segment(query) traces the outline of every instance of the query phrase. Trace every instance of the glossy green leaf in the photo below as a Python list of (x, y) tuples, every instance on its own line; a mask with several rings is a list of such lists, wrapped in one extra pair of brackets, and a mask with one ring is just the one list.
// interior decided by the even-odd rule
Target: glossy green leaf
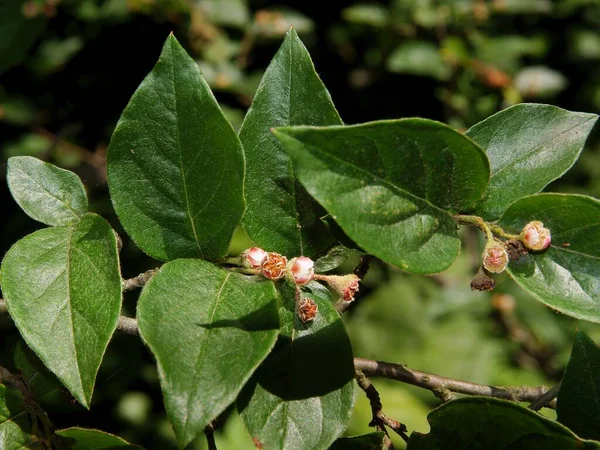
[(48, 370), (34, 353), (26, 345), (23, 340), (20, 340), (15, 349), (14, 359), (15, 365), (27, 386), (29, 391), (35, 400), (39, 401), (63, 389), (60, 383), (53, 374), (48, 371)]
[(531, 253), (509, 265), (508, 272), (522, 288), (547, 305), (569, 316), (594, 322), (600, 322), (600, 201), (586, 196), (562, 194), (539, 194), (520, 199), (510, 206), (499, 221), (499, 225), (509, 232), (518, 234), (527, 223), (534, 220), (539, 220), (550, 230), (552, 237), (552, 244), (547, 250), (537, 253)]
[(4, 450), (37, 449), (43, 449), (45, 448), (41, 439), (35, 435), (31, 420), (25, 408), (23, 395), (17, 389), (0, 384), (0, 448)]
[(204, 427), (234, 401), (243, 386), (275, 344), (279, 322), (277, 312), (277, 293), (271, 282), (221, 269), (205, 261), (182, 259), (166, 263), (144, 288), (138, 304), (138, 318), (140, 333), (156, 358), (166, 409), (179, 443), (182, 448), (203, 431)]
[(333, 307), (330, 293), (320, 284), (313, 282), (307, 288), (307, 293), (318, 305), (318, 314), (314, 321), (304, 324), (298, 318), (295, 311), (294, 287), (286, 283), (281, 285), (282, 302), (279, 312), (282, 323), (279, 340), (273, 351), (241, 393), (237, 406), (248, 432), (257, 446), (260, 442), (266, 449), (309, 450), (327, 449), (346, 427), (350, 419), (354, 402), (354, 369), (351, 345), (338, 313)]
[(484, 192), (489, 177), (488, 162), (484, 152), (470, 140), (449, 127), (437, 122), (421, 119), (403, 119), (340, 127), (302, 127), (280, 128), (274, 131), (292, 158), (297, 176), (307, 190), (331, 215), (347, 235), (366, 251), (409, 272), (420, 273), (434, 273), (445, 269), (454, 261), (461, 247), (452, 213), (471, 210)]
[(73, 427), (71, 428), (56, 431), (56, 434), (62, 438), (61, 440), (68, 450), (97, 450), (118, 448), (121, 449), (140, 449), (140, 447), (132, 445), (120, 438), (111, 434), (99, 430)]
[(96, 375), (109, 341), (117, 325), (121, 304), (121, 282), (115, 234), (106, 221), (97, 215), (88, 213), (73, 227), (59, 227), (42, 229), (18, 241), (7, 253), (2, 263), (2, 290), (11, 316), (22, 336), (30, 347), (82, 405), (89, 407)]
[[(30, 48), (44, 29), (46, 18), (42, 10), (43, 6), (37, 6), (38, 2), (30, 2), (26, 0), (10, 0), (0, 2), (0, 28), (2, 31), (2, 39), (0, 39), (0, 74), (12, 66), (22, 61)], [(32, 17), (27, 17), (24, 12), (26, 3), (33, 5), (37, 13)]]
[(491, 166), (491, 179), (484, 198), (477, 208), (477, 213), (487, 219), (498, 219), (512, 202), (525, 195), (534, 194), (542, 190), (547, 184), (563, 175), (577, 160), (586, 140), (596, 121), (598, 116), (593, 114), (571, 112), (553, 106), (540, 104), (519, 104), (504, 110), (479, 123), (468, 130), (466, 134), (486, 150)]
[(330, 450), (382, 450), (384, 434), (383, 432), (376, 432), (367, 434), (340, 438), (336, 440), (330, 448)]
[(598, 375), (600, 371), (600, 350), (595, 344), (585, 333), (578, 331), (575, 336), (572, 352), (561, 383), (561, 388), (557, 400), (557, 411), (558, 421), (568, 427), (580, 437), (588, 439), (600, 440), (600, 379)]
[(296, 180), (290, 159), (277, 140), (270, 132), (270, 127), (296, 125), (338, 125), (342, 123), (328, 92), (316, 73), (309, 54), (293, 29), (287, 33), (283, 43), (265, 73), (240, 132), (240, 139), (244, 146), (247, 162), (245, 193), (247, 202), (247, 210), (242, 223), (250, 238), (258, 245), (270, 251), (274, 251), (290, 256), (306, 255), (311, 256), (327, 248), (333, 242), (326, 226), (320, 219), (325, 213)]
[(460, 450), (483, 449), (506, 450), (567, 450), (600, 449), (600, 443), (581, 440), (565, 427), (530, 410), (516, 403), (487, 397), (472, 397), (455, 400), (444, 404), (431, 412), (428, 417), (432, 431), (428, 434), (412, 433), (406, 450)]
[(225, 254), (234, 231), (240, 222), (245, 206), (243, 195), (244, 162), (243, 149), (233, 129), (224, 116), (194, 61), (171, 34), (167, 39), (157, 64), (135, 92), (117, 124), (108, 149), (108, 181), (114, 208), (124, 228), (140, 248), (153, 257), (163, 261), (182, 257), (217, 258)]
[(330, 271), (338, 267), (345, 262), (348, 258), (350, 254), (349, 250), (345, 247), (341, 245), (336, 246), (331, 248), (326, 254), (319, 258), (315, 262), (314, 269), (316, 273), (321, 273)]
[(79, 177), (70, 171), (59, 168), (51, 164), (30, 156), (17, 156), (9, 158), (7, 165), (7, 183), (13, 197), (26, 214), (35, 220), (51, 226), (59, 226), (72, 225), (81, 219), (88, 209), (88, 201), (85, 189)]

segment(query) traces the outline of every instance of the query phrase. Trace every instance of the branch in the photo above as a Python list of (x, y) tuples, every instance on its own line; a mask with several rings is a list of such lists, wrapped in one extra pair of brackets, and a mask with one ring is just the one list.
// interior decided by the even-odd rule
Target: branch
[[(452, 397), (451, 392), (468, 395), (493, 397), (513, 401), (519, 401), (532, 402), (537, 400), (549, 390), (544, 386), (535, 387), (521, 386), (514, 386), (498, 387), (474, 383), (445, 377), (412, 369), (402, 365), (358, 358), (354, 358), (355, 369), (360, 370), (367, 376), (378, 376), (396, 380), (432, 391), (441, 401), (446, 401)], [(555, 402), (550, 402), (547, 406), (551, 408), (555, 408)]]
[(561, 386), (561, 382), (559, 382), (549, 390), (534, 401), (527, 407), (533, 411), (537, 411), (548, 404), (555, 399), (558, 395), (560, 391)]
[(138, 288), (145, 286), (152, 276), (158, 272), (159, 268), (151, 269), (132, 278), (123, 280), (122, 283), (122, 291), (125, 292)]

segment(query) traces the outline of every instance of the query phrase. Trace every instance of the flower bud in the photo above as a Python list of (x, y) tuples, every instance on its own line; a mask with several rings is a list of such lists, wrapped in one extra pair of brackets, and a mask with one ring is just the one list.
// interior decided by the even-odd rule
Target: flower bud
[(482, 253), (483, 266), (488, 272), (495, 273), (503, 272), (506, 268), (509, 260), (509, 257), (503, 243), (498, 242), (494, 240), (490, 240), (486, 245), (483, 254)]
[(266, 256), (262, 263), (262, 275), (266, 278), (272, 280), (277, 280), (281, 278), (285, 275), (287, 263), (287, 259), (286, 257), (274, 252), (267, 252)]
[(241, 263), (243, 267), (248, 268), (256, 269), (261, 267), (262, 263), (267, 255), (266, 251), (258, 247), (252, 247), (247, 249), (240, 255)]
[(314, 278), (327, 282), (332, 288), (338, 292), (342, 300), (349, 302), (354, 301), (354, 296), (359, 289), (360, 278), (355, 273), (342, 276), (330, 275), (319, 275)]
[(294, 280), (297, 285), (303, 285), (313, 280), (314, 276), (314, 262), (310, 258), (303, 256), (291, 259), (288, 264), (288, 268)]
[(301, 298), (297, 304), (297, 310), (298, 316), (303, 323), (311, 321), (316, 317), (318, 310), (318, 306), (312, 299), (308, 297), (303, 297), (305, 298)]
[(550, 230), (544, 227), (542, 222), (538, 221), (530, 221), (523, 229), (520, 235), (520, 239), (529, 250), (540, 251), (545, 249), (551, 244), (551, 234)]

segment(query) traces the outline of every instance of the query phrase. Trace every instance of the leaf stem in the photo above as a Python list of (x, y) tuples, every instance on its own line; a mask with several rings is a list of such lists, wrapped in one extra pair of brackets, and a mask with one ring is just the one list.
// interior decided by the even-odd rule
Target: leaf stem
[(461, 215), (459, 214), (454, 216), (455, 221), (462, 225), (469, 225), (474, 226), (479, 229), (485, 232), (488, 241), (493, 239), (495, 234), (496, 235), (503, 238), (510, 239), (519, 239), (519, 235), (511, 234), (506, 232), (499, 226), (495, 224), (484, 221), (481, 217), (473, 215)]

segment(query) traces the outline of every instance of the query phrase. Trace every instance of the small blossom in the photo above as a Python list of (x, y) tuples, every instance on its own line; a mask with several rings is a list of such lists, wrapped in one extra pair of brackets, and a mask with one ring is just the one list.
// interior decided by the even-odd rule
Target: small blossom
[(291, 259), (288, 264), (288, 268), (293, 278), (295, 283), (299, 285), (303, 285), (313, 280), (314, 276), (314, 263), (311, 259), (307, 257), (302, 256)]
[(487, 243), (482, 256), (483, 266), (488, 272), (495, 273), (503, 272), (506, 268), (509, 260), (509, 257), (504, 245), (505, 244), (492, 240)]
[(540, 251), (545, 249), (551, 244), (551, 234), (550, 230), (544, 227), (542, 222), (538, 221), (530, 221), (523, 229), (520, 235), (521, 240), (529, 250)]
[(318, 310), (318, 305), (312, 299), (308, 297), (304, 297), (299, 300), (297, 304), (297, 312), (300, 319), (303, 323), (311, 321), (316, 317)]
[(267, 252), (261, 248), (257, 247), (251, 247), (246, 250), (240, 255), (241, 261), (242, 266), (248, 268), (256, 269), (261, 267), (262, 263), (267, 256)]
[(330, 275), (321, 275), (315, 276), (315, 278), (326, 282), (335, 290), (338, 292), (342, 300), (349, 302), (353, 301), (356, 293), (359, 289), (360, 278), (356, 275), (352, 274), (342, 276)]
[(281, 278), (285, 275), (287, 263), (287, 259), (286, 257), (274, 252), (267, 252), (266, 256), (262, 263), (262, 275), (266, 278), (272, 280), (277, 280)]

